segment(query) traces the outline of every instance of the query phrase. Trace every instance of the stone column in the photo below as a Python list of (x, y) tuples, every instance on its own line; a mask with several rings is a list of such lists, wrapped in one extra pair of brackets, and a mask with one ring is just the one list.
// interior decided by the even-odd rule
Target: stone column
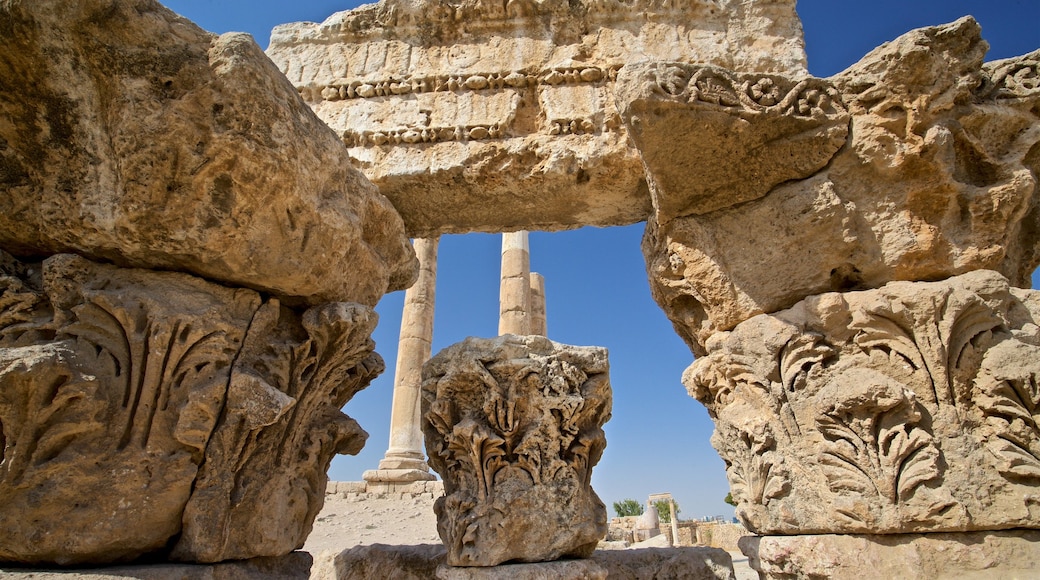
[(529, 248), (527, 231), (503, 233), (502, 243), (499, 335), (509, 334), (522, 335), (531, 334), (531, 293)]
[(420, 395), (422, 366), (431, 356), (435, 297), (437, 250), (439, 238), (415, 239), (413, 245), (420, 264), (420, 274), (415, 284), (406, 291), (395, 375), (391, 419), (389, 447), (377, 470), (366, 471), (362, 478), (371, 483), (402, 483), (435, 479), (424, 459), (422, 432), (420, 426)]
[(545, 285), (544, 277), (540, 274), (535, 272), (530, 272), (530, 286), (531, 305), (530, 318), (531, 322), (530, 335), (547, 336), (547, 321), (546, 308)]

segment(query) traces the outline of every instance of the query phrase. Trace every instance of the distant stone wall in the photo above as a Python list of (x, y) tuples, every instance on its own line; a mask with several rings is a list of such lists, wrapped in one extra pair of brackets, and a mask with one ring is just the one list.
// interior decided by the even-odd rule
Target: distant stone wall
[[(753, 535), (742, 524), (726, 523), (700, 523), (696, 528), (696, 534), (700, 545), (719, 548), (729, 551), (739, 551), (737, 543), (741, 537)], [(682, 537), (682, 531), (680, 528), (680, 537)]]
[(362, 481), (352, 482), (341, 482), (329, 481), (326, 488), (326, 496), (333, 495), (352, 501), (367, 499), (435, 499), (444, 494), (442, 481), (423, 481), (407, 483), (374, 483)]

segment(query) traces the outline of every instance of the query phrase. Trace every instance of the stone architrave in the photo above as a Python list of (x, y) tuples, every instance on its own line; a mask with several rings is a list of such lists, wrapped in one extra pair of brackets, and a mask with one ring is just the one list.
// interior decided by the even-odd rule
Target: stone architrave
[(361, 169), (400, 210), (411, 237), (472, 231), (551, 230), (636, 223), (647, 218), (651, 208), (638, 155), (628, 142), (627, 129), (617, 115), (613, 89), (619, 68), (645, 59), (707, 63), (748, 72), (804, 75), (806, 70), (801, 26), (793, 0), (686, 0), (678, 2), (655, 0), (511, 0), (502, 3), (483, 0), (386, 0), (330, 16), (324, 23), (291, 23), (274, 29), (268, 53), (322, 119), (340, 135)]
[(527, 231), (502, 233), (500, 296), (499, 335), (513, 334), (518, 335), (532, 335), (532, 296), (530, 270), (529, 235)]
[(293, 87), (247, 34), (211, 35), (152, 0), (35, 0), (0, 4), (4, 55), (0, 66), (0, 249), (30, 259), (66, 252), (127, 267), (185, 272), (233, 286), (253, 288), (293, 305), (346, 301), (373, 306), (388, 291), (403, 289), (413, 282), (417, 266), (400, 218), (387, 199), (352, 166), (349, 151), (301, 99)]
[(128, 561), (144, 556), (203, 562), (285, 555), (302, 545), (323, 502), (327, 468), (334, 453), (358, 453), (368, 434), (339, 410), (384, 367), (369, 338), (377, 319), (372, 309), (356, 304), (332, 303), (296, 312), (251, 290), (229, 288), (185, 274), (120, 268), (59, 254), (36, 264), (21, 263), (0, 251), (0, 517), (0, 561), (29, 564), (83, 565)]
[(711, 441), (724, 460), (738, 517), (757, 534), (880, 534), (954, 532), (1040, 527), (1040, 325), (1040, 291), (1014, 289), (998, 272), (979, 270), (938, 282), (892, 282), (877, 290), (815, 295), (782, 312), (757, 316), (708, 341), (708, 355), (698, 358), (684, 375), (684, 385), (707, 408), (717, 427)]
[(655, 207), (643, 241), (652, 293), (692, 350), (701, 355), (710, 337), (753, 316), (789, 308), (806, 297), (827, 292), (875, 288), (894, 280), (936, 280), (978, 269), (998, 270), (1016, 286), (1029, 286), (1029, 275), (1040, 262), (1036, 222), (1040, 219), (1037, 177), (1040, 173), (1040, 85), (1036, 82), (1040, 53), (984, 64), (985, 45), (977, 22), (966, 17), (949, 25), (915, 31), (880, 47), (847, 70), (828, 80), (729, 72), (714, 67), (659, 63), (624, 67), (617, 83), (622, 116), (642, 154)]
[(546, 306), (545, 283), (544, 276), (536, 272), (530, 272), (531, 317), (530, 315), (531, 324), (530, 333), (531, 335), (547, 336), (547, 317)]
[(438, 238), (413, 240), (413, 245), (420, 264), (420, 274), (415, 284), (406, 291), (399, 342), (391, 414), (389, 447), (377, 470), (366, 471), (363, 475), (364, 481), (398, 483), (437, 479), (429, 472), (423, 451), (423, 436), (421, 426), (421, 398), (422, 366), (431, 357), (434, 320)]
[(611, 402), (606, 348), (559, 345), (543, 337), (506, 335), (495, 339), (469, 338), (440, 352), (425, 365), (423, 373), (423, 427), (431, 467), (443, 476), (445, 493), (435, 504), (439, 533), (448, 551), (447, 564), (454, 566), (493, 566), (508, 561), (529, 562), (550, 561), (565, 557), (588, 557), (607, 532), (606, 508), (590, 486), (591, 470), (600, 458), (606, 444), (602, 426), (610, 416)]

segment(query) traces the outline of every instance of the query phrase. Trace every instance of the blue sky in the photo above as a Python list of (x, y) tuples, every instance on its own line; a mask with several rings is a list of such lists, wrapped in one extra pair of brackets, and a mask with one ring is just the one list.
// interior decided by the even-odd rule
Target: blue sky
[[(681, 519), (734, 513), (722, 500), (728, 492), (723, 463), (708, 442), (713, 428), (704, 408), (687, 395), (680, 381), (682, 371), (692, 362), (692, 356), (650, 296), (640, 247), (643, 225), (625, 227), (530, 234), (532, 268), (546, 277), (549, 338), (562, 343), (609, 347), (614, 398), (613, 417), (606, 427), (608, 447), (593, 476), (593, 486), (609, 508), (613, 502), (630, 497), (642, 502), (650, 493), (671, 492), (682, 508)], [(868, 3), (827, 0), (800, 0), (798, 11), (803, 20), (810, 72), (824, 78), (845, 69), (875, 47), (914, 28), (945, 23), (971, 13), (980, 22), (991, 49), (987, 60), (1021, 55), (1040, 48), (1040, 0), (877, 0)], [(471, 336), (491, 337), (497, 333), (500, 236), (484, 234), (442, 237), (440, 250), (433, 352)], [(371, 434), (365, 449), (356, 457), (336, 457), (329, 476), (340, 481), (360, 480), (362, 471), (375, 468), (387, 448), (394, 365), (404, 292), (386, 296), (377, 307), (381, 322), (374, 335), (378, 351), (386, 359), (388, 371), (355, 397), (344, 409)], [(361, 2), (318, 0), (167, 0), (166, 5), (212, 32), (249, 31), (266, 48), (271, 29), (280, 22), (321, 21), (334, 12), (357, 7)]]

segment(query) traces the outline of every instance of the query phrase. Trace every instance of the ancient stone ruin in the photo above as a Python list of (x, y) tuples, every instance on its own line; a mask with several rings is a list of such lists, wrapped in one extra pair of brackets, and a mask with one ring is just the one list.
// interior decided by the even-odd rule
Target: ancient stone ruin
[[(268, 57), (245, 35), (212, 36), (150, 0), (0, 2), (5, 44), (0, 80), (0, 561), (47, 564), (109, 563), (142, 557), (207, 562), (286, 555), (301, 546), (320, 507), (331, 455), (361, 449), (365, 432), (339, 409), (384, 367), (370, 340), (380, 296), (412, 285), (420, 269), (407, 237), (647, 223), (643, 247), (652, 294), (697, 358), (682, 380), (708, 408), (741, 520), (760, 535), (741, 542), (762, 577), (1023, 573), (1040, 560), (1040, 293), (1025, 288), (1040, 259), (1040, 52), (986, 64), (981, 29), (972, 18), (907, 33), (829, 80), (808, 76), (794, 1), (546, 0), (386, 0), (313, 23), (278, 27)], [(453, 565), (588, 555), (606, 528), (587, 476), (603, 448), (600, 426), (609, 412), (605, 353), (521, 335), (459, 344), (429, 363), (422, 389), (429, 462), (446, 477), (440, 527)], [(413, 379), (401, 415), (414, 424), (418, 387)], [(510, 530), (536, 528), (537, 547), (510, 541)], [(412, 430), (397, 459), (422, 461)], [(542, 520), (513, 508), (525, 501), (544, 510)]]
[(568, 557), (587, 558), (606, 534), (606, 508), (590, 486), (591, 473), (607, 444), (601, 427), (610, 416), (611, 398), (606, 348), (565, 346), (538, 336), (505, 335), (496, 339), (469, 339), (444, 350), (426, 364), (423, 371), (423, 428), (431, 467), (443, 476), (445, 495), (436, 502), (439, 533), (448, 550), (447, 564), (454, 566), (493, 566), (507, 561), (538, 562)]

